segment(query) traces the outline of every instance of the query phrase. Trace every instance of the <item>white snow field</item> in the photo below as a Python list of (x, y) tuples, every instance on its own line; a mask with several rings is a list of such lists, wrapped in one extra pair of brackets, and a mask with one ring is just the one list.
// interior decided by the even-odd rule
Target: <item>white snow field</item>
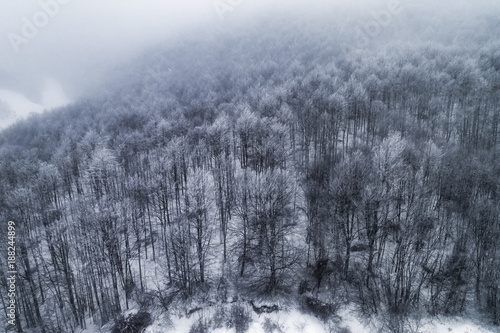
[[(361, 319), (352, 311), (345, 308), (339, 311), (339, 318), (326, 323), (311, 315), (303, 313), (297, 309), (285, 310), (272, 313), (259, 315), (253, 312), (249, 305), (247, 309), (253, 318), (249, 326), (248, 333), (270, 333), (265, 330), (266, 324), (273, 324), (273, 333), (382, 333), (386, 332), (380, 321), (374, 320), (367, 322)], [(443, 317), (426, 318), (416, 322), (409, 322), (408, 333), (496, 333), (500, 332), (499, 328), (488, 326), (481, 322), (475, 322), (474, 320), (457, 317)], [(147, 327), (144, 333), (189, 333), (192, 326), (201, 318), (211, 319), (214, 314), (214, 308), (201, 310), (190, 316), (159, 315), (151, 325)], [(110, 331), (110, 325), (100, 328), (93, 326), (77, 333), (106, 333)], [(223, 328), (210, 329), (209, 332), (216, 333), (236, 333), (235, 328), (227, 328), (222, 324)], [(126, 315), (137, 312), (136, 309), (128, 311)]]

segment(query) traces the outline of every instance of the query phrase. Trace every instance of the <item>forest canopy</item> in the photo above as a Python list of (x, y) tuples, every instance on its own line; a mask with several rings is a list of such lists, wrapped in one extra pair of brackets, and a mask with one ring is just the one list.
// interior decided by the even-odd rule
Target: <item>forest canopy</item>
[[(500, 325), (500, 27), (498, 10), (467, 18), (450, 15), (438, 20), (411, 9), (398, 13), (366, 43), (357, 35), (364, 27), (337, 12), (335, 20), (287, 15), (264, 18), (232, 29), (210, 30), (149, 50), (132, 63), (111, 73), (100, 94), (19, 122), (0, 133), (0, 220), (17, 222), (19, 331), (69, 332), (85, 326), (88, 318), (103, 326), (134, 304), (167, 309), (191, 302), (226, 302), (234, 298), (287, 298), (318, 314), (318, 304), (354, 304), (366, 317), (386, 313), (396, 319), (422, 311), (431, 314), (459, 315), (470, 309), (478, 310), (491, 324)], [(385, 331), (404, 332), (403, 321), (395, 320)], [(0, 289), (8, 288), (2, 275)]]

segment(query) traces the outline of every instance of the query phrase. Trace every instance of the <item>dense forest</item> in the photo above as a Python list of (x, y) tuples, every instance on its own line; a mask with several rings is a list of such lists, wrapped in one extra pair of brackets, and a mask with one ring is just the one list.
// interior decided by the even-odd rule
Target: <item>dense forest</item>
[[(112, 73), (101, 94), (15, 124), (0, 133), (0, 220), (16, 222), (18, 308), (16, 332), (74, 332), (92, 322), (104, 326), (132, 307), (167, 311), (263, 299), (273, 304), (284, 299), (327, 321), (341, 304), (351, 304), (366, 317), (385, 317), (384, 332), (407, 332), (402, 319), (419, 312), (429, 315), (459, 315), (473, 308), (491, 324), (500, 325), (500, 46), (500, 24), (493, 13), (468, 23), (451, 18), (447, 29), (426, 21), (429, 31), (415, 37), (394, 22), (368, 44), (356, 47), (349, 33), (334, 33), (325, 20), (265, 19), (228, 32), (210, 31), (150, 50), (131, 64)], [(7, 294), (5, 256), (0, 256), (0, 294)], [(2, 230), (2, 250), (7, 242)]]

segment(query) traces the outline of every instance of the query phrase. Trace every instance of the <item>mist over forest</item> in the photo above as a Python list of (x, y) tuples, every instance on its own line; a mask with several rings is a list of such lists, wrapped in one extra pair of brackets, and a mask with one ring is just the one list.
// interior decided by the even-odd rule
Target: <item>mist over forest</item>
[[(4, 332), (62, 333), (255, 332), (389, 332), (393, 333), (438, 332), (436, 321), (472, 321), (469, 332), (499, 332), (500, 316), (500, 4), (492, 1), (427, 1), (277, 2), (217, 1), (202, 4), (199, 11), (167, 1), (161, 6), (176, 8), (167, 17), (144, 5), (144, 16), (127, 28), (127, 17), (139, 8), (129, 2), (104, 4), (94, 24), (78, 26), (98, 2), (81, 3), (75, 0), (61, 9), (44, 32), (20, 46), (17, 59), (11, 45), (0, 44), (4, 65), (0, 65), (0, 117), (14, 122), (0, 132), (0, 301)], [(15, 317), (9, 317), (12, 285), (10, 263), (15, 256)], [(51, 35), (58, 23), (76, 30), (56, 38)], [(294, 312), (305, 322), (301, 329), (287, 325)], [(1, 99), (23, 95), (23, 104)], [(30, 111), (38, 112), (20, 120), (11, 120)], [(6, 222), (15, 223), (15, 247), (12, 231)], [(104, 18), (115, 9), (117, 18)], [(354, 328), (353, 317), (362, 324)]]

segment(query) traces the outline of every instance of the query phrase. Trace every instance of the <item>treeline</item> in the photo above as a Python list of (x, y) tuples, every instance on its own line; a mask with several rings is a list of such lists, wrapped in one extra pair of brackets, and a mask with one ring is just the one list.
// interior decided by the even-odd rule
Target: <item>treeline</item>
[[(376, 50), (358, 50), (346, 54), (333, 43), (311, 41), (311, 36), (295, 32), (274, 34), (270, 31), (251, 36), (189, 44), (147, 55), (133, 71), (130, 81), (112, 93), (25, 121), (2, 132), (0, 152), (0, 199), (2, 221), (14, 220), (18, 226), (18, 331), (69, 332), (86, 325), (87, 318), (103, 325), (133, 304), (169, 306), (176, 299), (227, 300), (230, 295), (312, 295), (330, 303), (346, 298), (367, 314), (387, 313), (401, 317), (423, 309), (432, 314), (460, 314), (469, 307), (480, 309), (494, 324), (500, 324), (500, 156), (499, 151), (500, 45), (490, 42), (479, 49), (428, 42), (414, 45), (386, 45)], [(1, 288), (5, 294), (5, 277), (1, 276)]]

